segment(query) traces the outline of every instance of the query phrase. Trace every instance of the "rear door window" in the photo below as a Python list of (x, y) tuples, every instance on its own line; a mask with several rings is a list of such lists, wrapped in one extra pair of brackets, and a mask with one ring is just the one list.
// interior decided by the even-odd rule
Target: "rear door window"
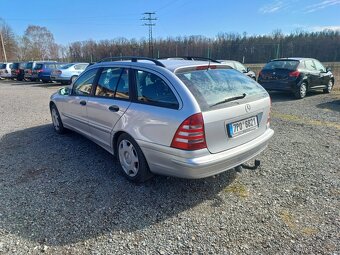
[(151, 104), (156, 106), (169, 108), (178, 109), (179, 105), (178, 101), (175, 95), (171, 89), (163, 79), (156, 75), (152, 73), (140, 70), (136, 71), (137, 95), (137, 101), (141, 103)]
[(35, 64), (37, 65), (33, 68), (36, 70), (42, 69), (43, 68), (43, 64)]
[(97, 84), (95, 94), (96, 96), (114, 98), (118, 98), (129, 99), (129, 92), (128, 79), (127, 70), (122, 68), (113, 67), (111, 68), (106, 68), (102, 70), (100, 77)]
[(313, 61), (311, 60), (307, 60), (305, 61), (305, 65), (307, 69), (307, 70), (314, 71), (316, 71), (317, 70), (315, 65)]
[(247, 98), (253, 95), (265, 93), (265, 90), (256, 82), (250, 79), (236, 70), (232, 69), (209, 69), (207, 70), (196, 70), (180, 72), (181, 71), (175, 73), (187, 87), (195, 97), (197, 101), (204, 110), (214, 106), (217, 103), (229, 98), (242, 96), (245, 92)]

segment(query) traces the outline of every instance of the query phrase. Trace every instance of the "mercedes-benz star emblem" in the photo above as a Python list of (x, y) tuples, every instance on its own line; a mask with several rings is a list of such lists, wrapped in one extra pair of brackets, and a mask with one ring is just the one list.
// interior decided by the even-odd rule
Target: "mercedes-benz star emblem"
[(250, 112), (251, 108), (250, 104), (246, 104), (245, 108), (246, 112)]

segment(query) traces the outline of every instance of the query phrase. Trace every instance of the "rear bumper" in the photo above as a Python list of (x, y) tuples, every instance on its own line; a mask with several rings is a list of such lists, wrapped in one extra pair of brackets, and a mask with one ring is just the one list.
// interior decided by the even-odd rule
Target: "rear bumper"
[(272, 129), (267, 129), (265, 133), (251, 141), (242, 145), (219, 153), (213, 154), (209, 153), (206, 149), (194, 152), (189, 152), (143, 142), (137, 141), (141, 147), (148, 162), (151, 172), (158, 174), (193, 179), (202, 178), (218, 174), (242, 164), (258, 155), (260, 153), (267, 147), (269, 139), (273, 136), (274, 132)]
[(258, 83), (267, 90), (271, 90), (286, 91), (295, 91), (299, 83), (296, 81), (288, 81), (290, 80), (282, 81), (270, 81), (258, 80)]
[(55, 76), (50, 76), (50, 79), (53, 81), (59, 82), (64, 81), (70, 81), (71, 78), (69, 77)]

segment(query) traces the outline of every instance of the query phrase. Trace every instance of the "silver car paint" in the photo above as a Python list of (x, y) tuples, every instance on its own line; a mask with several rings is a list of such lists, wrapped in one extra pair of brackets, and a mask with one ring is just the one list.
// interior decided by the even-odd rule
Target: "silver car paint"
[[(187, 88), (172, 71), (179, 67), (165, 68), (146, 63), (115, 62), (95, 64), (86, 70), (107, 66), (117, 66), (137, 69), (155, 73), (163, 78), (180, 100), (180, 108), (176, 110), (120, 100), (98, 98), (94, 97), (64, 96), (57, 93), (51, 96), (51, 100), (56, 104), (59, 110), (65, 127), (80, 132), (114, 155), (114, 137), (117, 132), (126, 132), (134, 138), (141, 148), (147, 160), (151, 171), (155, 173), (190, 178), (200, 178), (212, 175), (229, 169), (241, 164), (255, 156), (265, 149), (273, 132), (266, 124), (270, 107), (269, 96), (266, 94), (249, 103), (253, 110), (247, 114), (245, 110), (245, 103), (234, 104), (228, 104), (223, 108), (202, 113), (206, 128), (205, 132), (208, 148), (195, 151), (187, 151), (171, 148), (170, 144), (179, 125), (188, 117), (201, 111), (199, 106), (194, 97)], [(226, 132), (226, 124), (252, 116), (259, 114), (259, 128), (254, 131), (229, 139)], [(118, 105), (120, 110), (117, 114), (107, 110), (112, 105)], [(187, 66), (195, 64), (201, 66), (201, 62), (184, 61)], [(82, 100), (86, 100), (87, 105), (83, 106), (78, 103)]]

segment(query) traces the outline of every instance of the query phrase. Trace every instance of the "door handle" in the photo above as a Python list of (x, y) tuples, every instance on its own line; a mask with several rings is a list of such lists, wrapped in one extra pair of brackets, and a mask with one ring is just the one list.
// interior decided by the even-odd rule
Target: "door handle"
[(79, 102), (81, 106), (82, 105), (86, 105), (86, 102), (87, 101), (83, 100)]
[(118, 112), (119, 111), (119, 107), (117, 105), (113, 105), (108, 108), (108, 109), (113, 112)]

